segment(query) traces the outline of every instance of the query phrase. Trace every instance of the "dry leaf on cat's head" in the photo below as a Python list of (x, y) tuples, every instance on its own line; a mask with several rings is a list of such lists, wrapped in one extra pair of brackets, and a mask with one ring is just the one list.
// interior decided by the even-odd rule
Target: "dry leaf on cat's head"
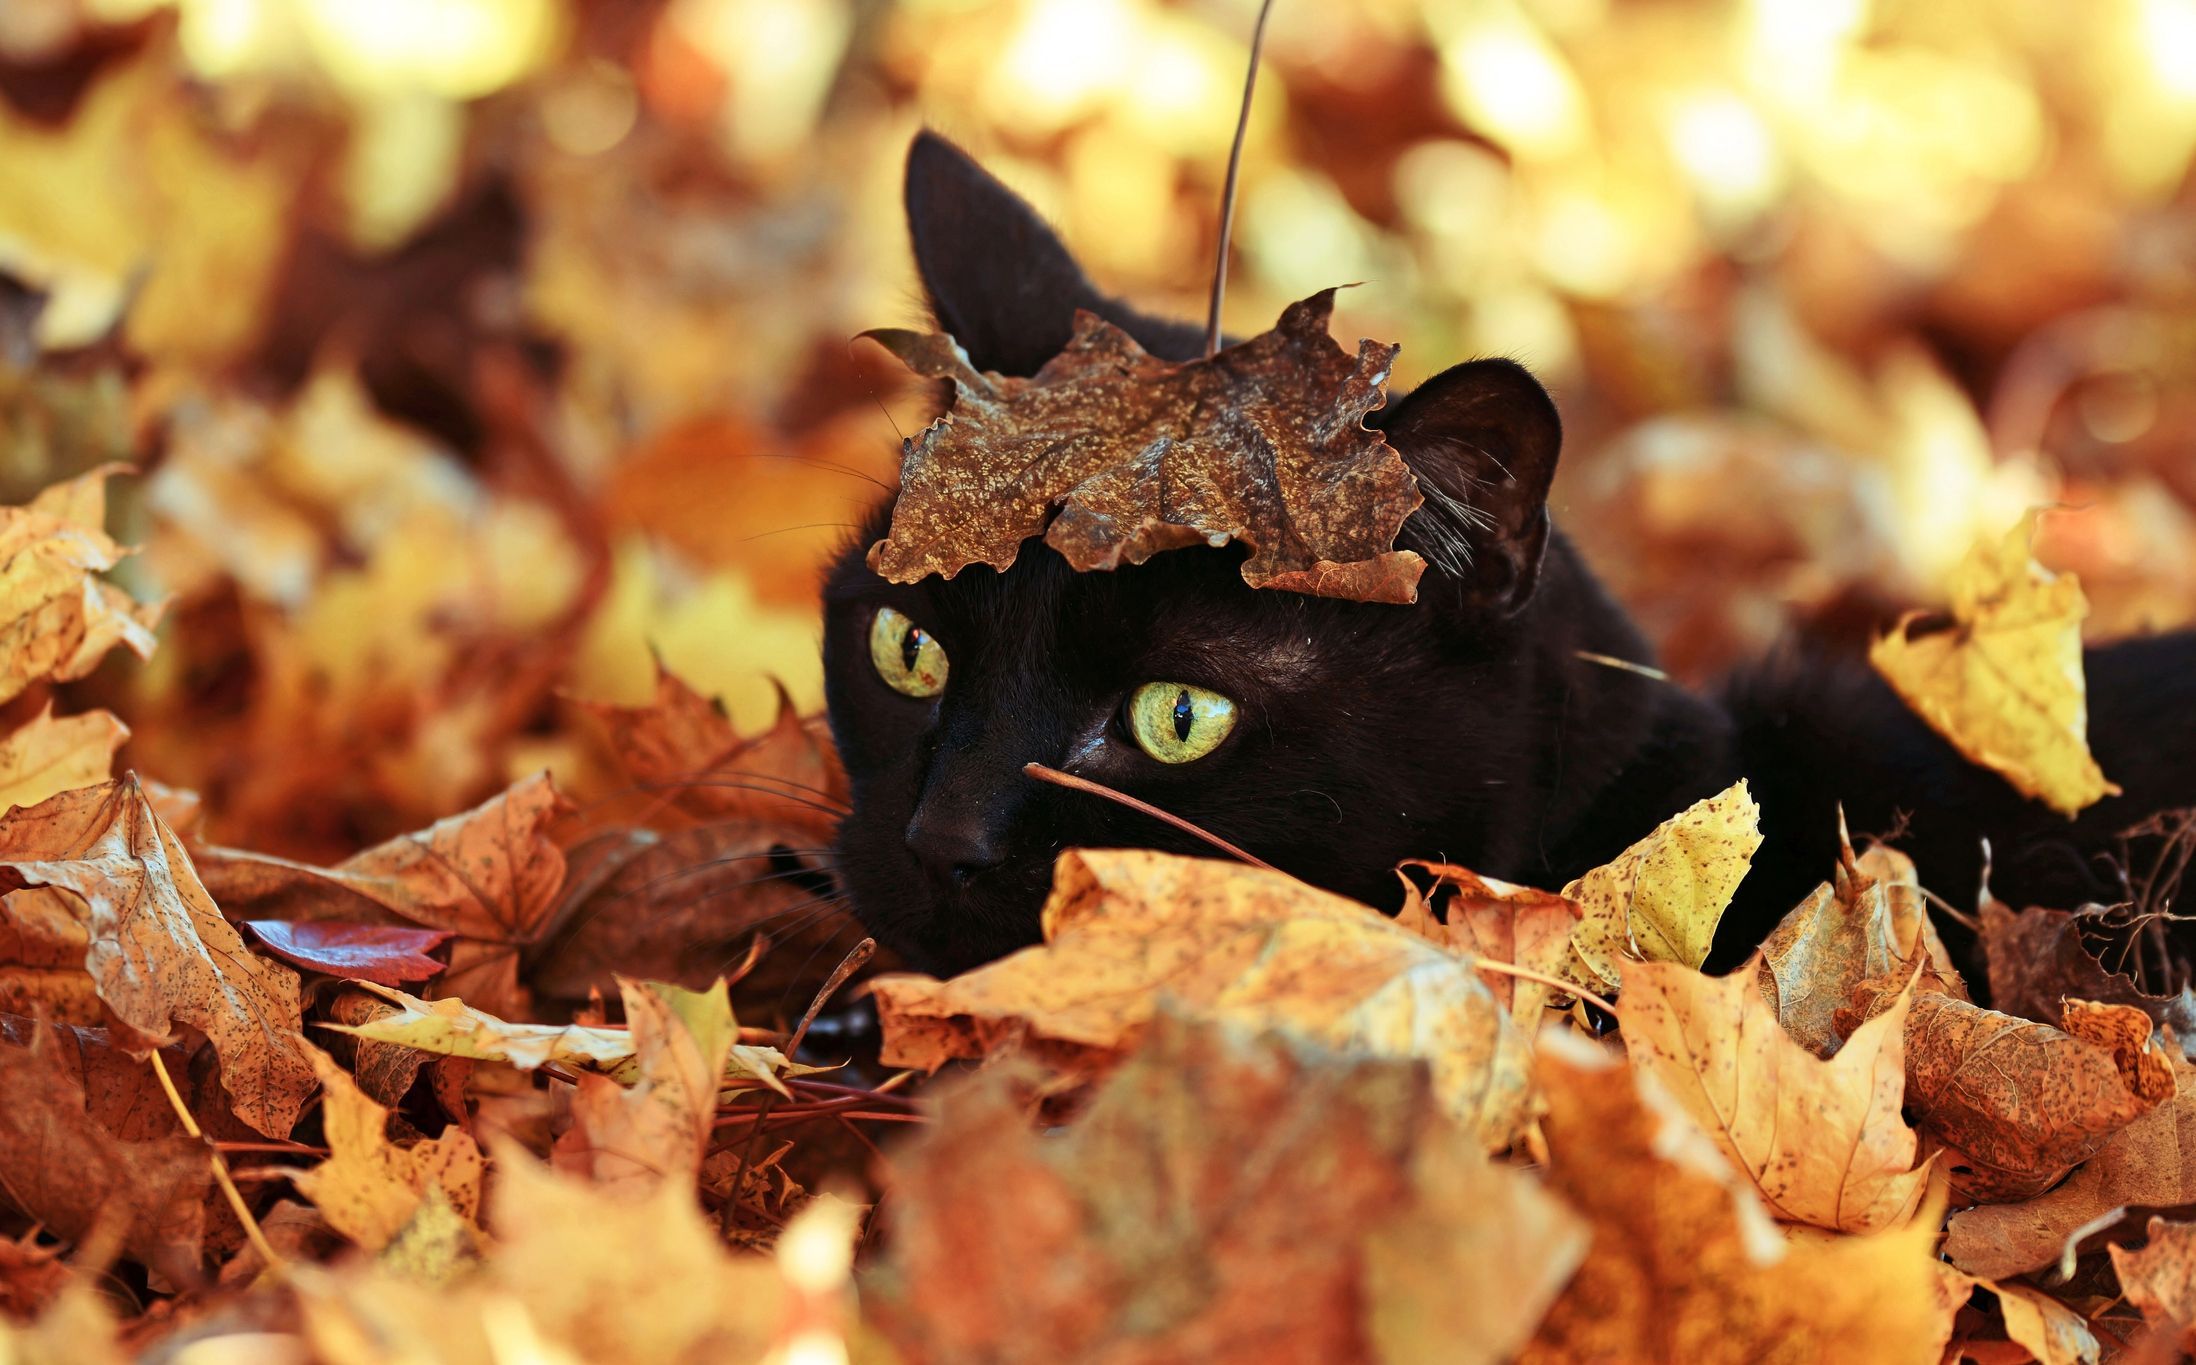
[(1525, 1111), (1528, 1040), (1463, 958), (1363, 906), (1270, 870), (1143, 850), (1071, 850), (1060, 857), (1044, 915), (1045, 942), (946, 981), (911, 975), (884, 976), (874, 982), (887, 1064), (932, 1068), (953, 1058), (980, 1057), (1010, 1042), (1076, 1073), (1107, 1070), (1132, 1048), (1158, 1012), (1161, 996), (1195, 1017), (1287, 1030), (1330, 1047), (1373, 1056), (1423, 1058), (1430, 1066), (1436, 1096), (1494, 1151), (1515, 1139)]
[(1331, 288), (1287, 308), (1274, 329), (1203, 359), (1177, 363), (1152, 357), (1122, 330), (1090, 313), (1078, 313), (1073, 338), (1031, 379), (978, 373), (950, 336), (895, 330), (866, 332), (922, 376), (951, 380), (954, 394), (946, 413), (908, 443), (889, 535), (870, 550), (870, 568), (897, 583), (984, 563), (1002, 571), (1014, 562), (1024, 540), (1039, 534), (1079, 572), (1139, 563), (1164, 550), (1239, 540), (1253, 549), (1241, 572), (1249, 586), (1374, 602), (1411, 603), (1425, 563), (1416, 553), (1393, 549), (1398, 530), (1422, 500), (1410, 468), (1362, 418), (1380, 404), (1397, 347), (1363, 340), (1352, 358), (1327, 333), (1334, 292)]
[(1971, 760), (1999, 772), (2012, 786), (2070, 816), (2120, 789), (2106, 778), (2087, 747), (2086, 693), (2079, 628), (2088, 608), (2076, 576), (2048, 572), (2030, 554), (2037, 516), (2033, 511), (2001, 540), (1979, 543), (1952, 575), (1949, 627), (1918, 632), (1913, 628), (1924, 613), (1911, 613), (1871, 647), (1870, 661), (1913, 710)]

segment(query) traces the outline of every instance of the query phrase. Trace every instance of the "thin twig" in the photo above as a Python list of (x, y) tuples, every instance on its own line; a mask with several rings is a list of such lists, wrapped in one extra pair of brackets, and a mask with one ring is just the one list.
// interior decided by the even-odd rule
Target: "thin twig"
[(1240, 165), (1251, 109), (1264, 32), (1273, 0), (1261, 0), (1253, 31), (1241, 105), (1227, 166), (1204, 350), (1209, 360), (1220, 348), (1222, 306), (1228, 263), (1229, 248), (1236, 205)]
[(1510, 976), (1550, 986), (1583, 1000), (1620, 1021), (1622, 1016), (1613, 1002), (1589, 990), (1556, 977), (1510, 963), (1475, 956), (1471, 961), (1472, 968)]
[(1127, 794), (1093, 781), (1031, 761), (1023, 766), (1025, 775), (1075, 790), (1101, 796), (1168, 824), (1200, 839), (1243, 862), (1277, 874), (1281, 870), (1187, 820)]
[(243, 1229), (248, 1242), (262, 1258), (269, 1271), (279, 1276), (288, 1273), (285, 1262), (268, 1241), (234, 1181), (221, 1151), (206, 1139), (167, 1071), (160, 1053), (156, 1048), (150, 1057), (152, 1067), (171, 1105), (189, 1137), (205, 1144), (212, 1172)]

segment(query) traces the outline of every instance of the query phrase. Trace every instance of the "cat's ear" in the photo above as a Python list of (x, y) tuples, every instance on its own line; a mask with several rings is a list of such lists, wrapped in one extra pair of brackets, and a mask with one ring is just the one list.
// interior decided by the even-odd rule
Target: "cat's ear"
[(1202, 336), (1194, 327), (1148, 318), (1099, 293), (1059, 238), (1030, 205), (946, 138), (926, 129), (915, 137), (906, 163), (905, 202), (916, 264), (937, 321), (962, 346), (977, 369), (1029, 376), (1068, 344), (1077, 308), (1094, 312), (1123, 328), (1152, 354), (1182, 360), (1200, 353)]
[(1375, 422), (1413, 470), (1425, 501), (1404, 525), (1397, 544), (1419, 552), (1429, 564), (1426, 584), (1465, 606), (1502, 615), (1513, 613), (1531, 597), (1550, 533), (1547, 499), (1561, 444), (1560, 420), (1552, 398), (1525, 368), (1507, 359), (1484, 359), (1458, 365), (1424, 382), (1398, 403), (1376, 415)]

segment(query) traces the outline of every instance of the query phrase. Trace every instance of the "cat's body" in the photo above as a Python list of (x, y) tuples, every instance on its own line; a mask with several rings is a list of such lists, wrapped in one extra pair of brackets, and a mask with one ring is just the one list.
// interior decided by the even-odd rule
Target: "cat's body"
[[(1034, 941), (1053, 858), (1065, 847), (1135, 845), (1209, 854), (1197, 839), (1114, 803), (1025, 777), (1029, 761), (1081, 774), (1167, 809), (1311, 882), (1384, 907), (1397, 901), (1396, 862), (1440, 858), (1509, 880), (1551, 887), (1607, 859), (1687, 803), (1749, 777), (1763, 810), (1764, 844), (1719, 937), (1716, 960), (1735, 963), (1833, 865), (1839, 804), (1855, 832), (1883, 832), (1910, 818), (1899, 845), (1917, 857), (1926, 884), (1957, 900), (1973, 895), (1985, 837), (1997, 848), (1993, 887), (2013, 902), (2068, 905), (2120, 896), (2104, 862), (2118, 832), (2154, 811), (2196, 804), (2196, 633), (2145, 639), (2089, 652), (2092, 749), (2124, 791), (2068, 821), (1963, 760), (1859, 660), (1787, 655), (1741, 675), (1716, 699), (1594, 659), (1649, 660), (1647, 644), (1544, 514), (1560, 436), (1552, 403), (1520, 367), (1484, 360), (1449, 370), (1373, 415), (1429, 494), (1399, 540), (1431, 562), (1418, 604), (1403, 607), (1323, 600), (1243, 585), (1240, 546), (1170, 551), (1113, 572), (1079, 573), (1034, 540), (1012, 568), (893, 586), (867, 569), (863, 552), (884, 534), (890, 505), (878, 508), (832, 573), (827, 592), (826, 673), (832, 723), (852, 785), (853, 812), (841, 831), (840, 872), (862, 922), (918, 967), (956, 972)], [(1101, 312), (1162, 357), (1197, 355), (1196, 329), (1142, 317), (1098, 295), (1036, 216), (947, 142), (925, 134), (910, 157), (908, 199), (918, 261), (940, 321), (981, 368), (1027, 375), (1064, 345), (1075, 307)], [(1124, 719), (1124, 698), (1154, 679), (1222, 693), (1236, 702), (1237, 722), (1207, 757), (1166, 764), (1137, 746)], [(899, 612), (942, 646), (951, 674), (937, 696), (903, 696), (872, 666), (868, 633), (881, 606)]]

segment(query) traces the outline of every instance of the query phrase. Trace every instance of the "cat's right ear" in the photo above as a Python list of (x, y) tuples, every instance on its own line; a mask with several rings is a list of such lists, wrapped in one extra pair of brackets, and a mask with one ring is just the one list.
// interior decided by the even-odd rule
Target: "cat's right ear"
[(1196, 328), (1144, 317), (1098, 292), (1059, 238), (1030, 205), (945, 137), (926, 129), (915, 137), (906, 163), (905, 202), (916, 265), (939, 327), (953, 336), (978, 369), (1028, 377), (1068, 344), (1077, 308), (1094, 312), (1123, 328), (1152, 354), (1182, 360), (1200, 353), (1202, 339)]

